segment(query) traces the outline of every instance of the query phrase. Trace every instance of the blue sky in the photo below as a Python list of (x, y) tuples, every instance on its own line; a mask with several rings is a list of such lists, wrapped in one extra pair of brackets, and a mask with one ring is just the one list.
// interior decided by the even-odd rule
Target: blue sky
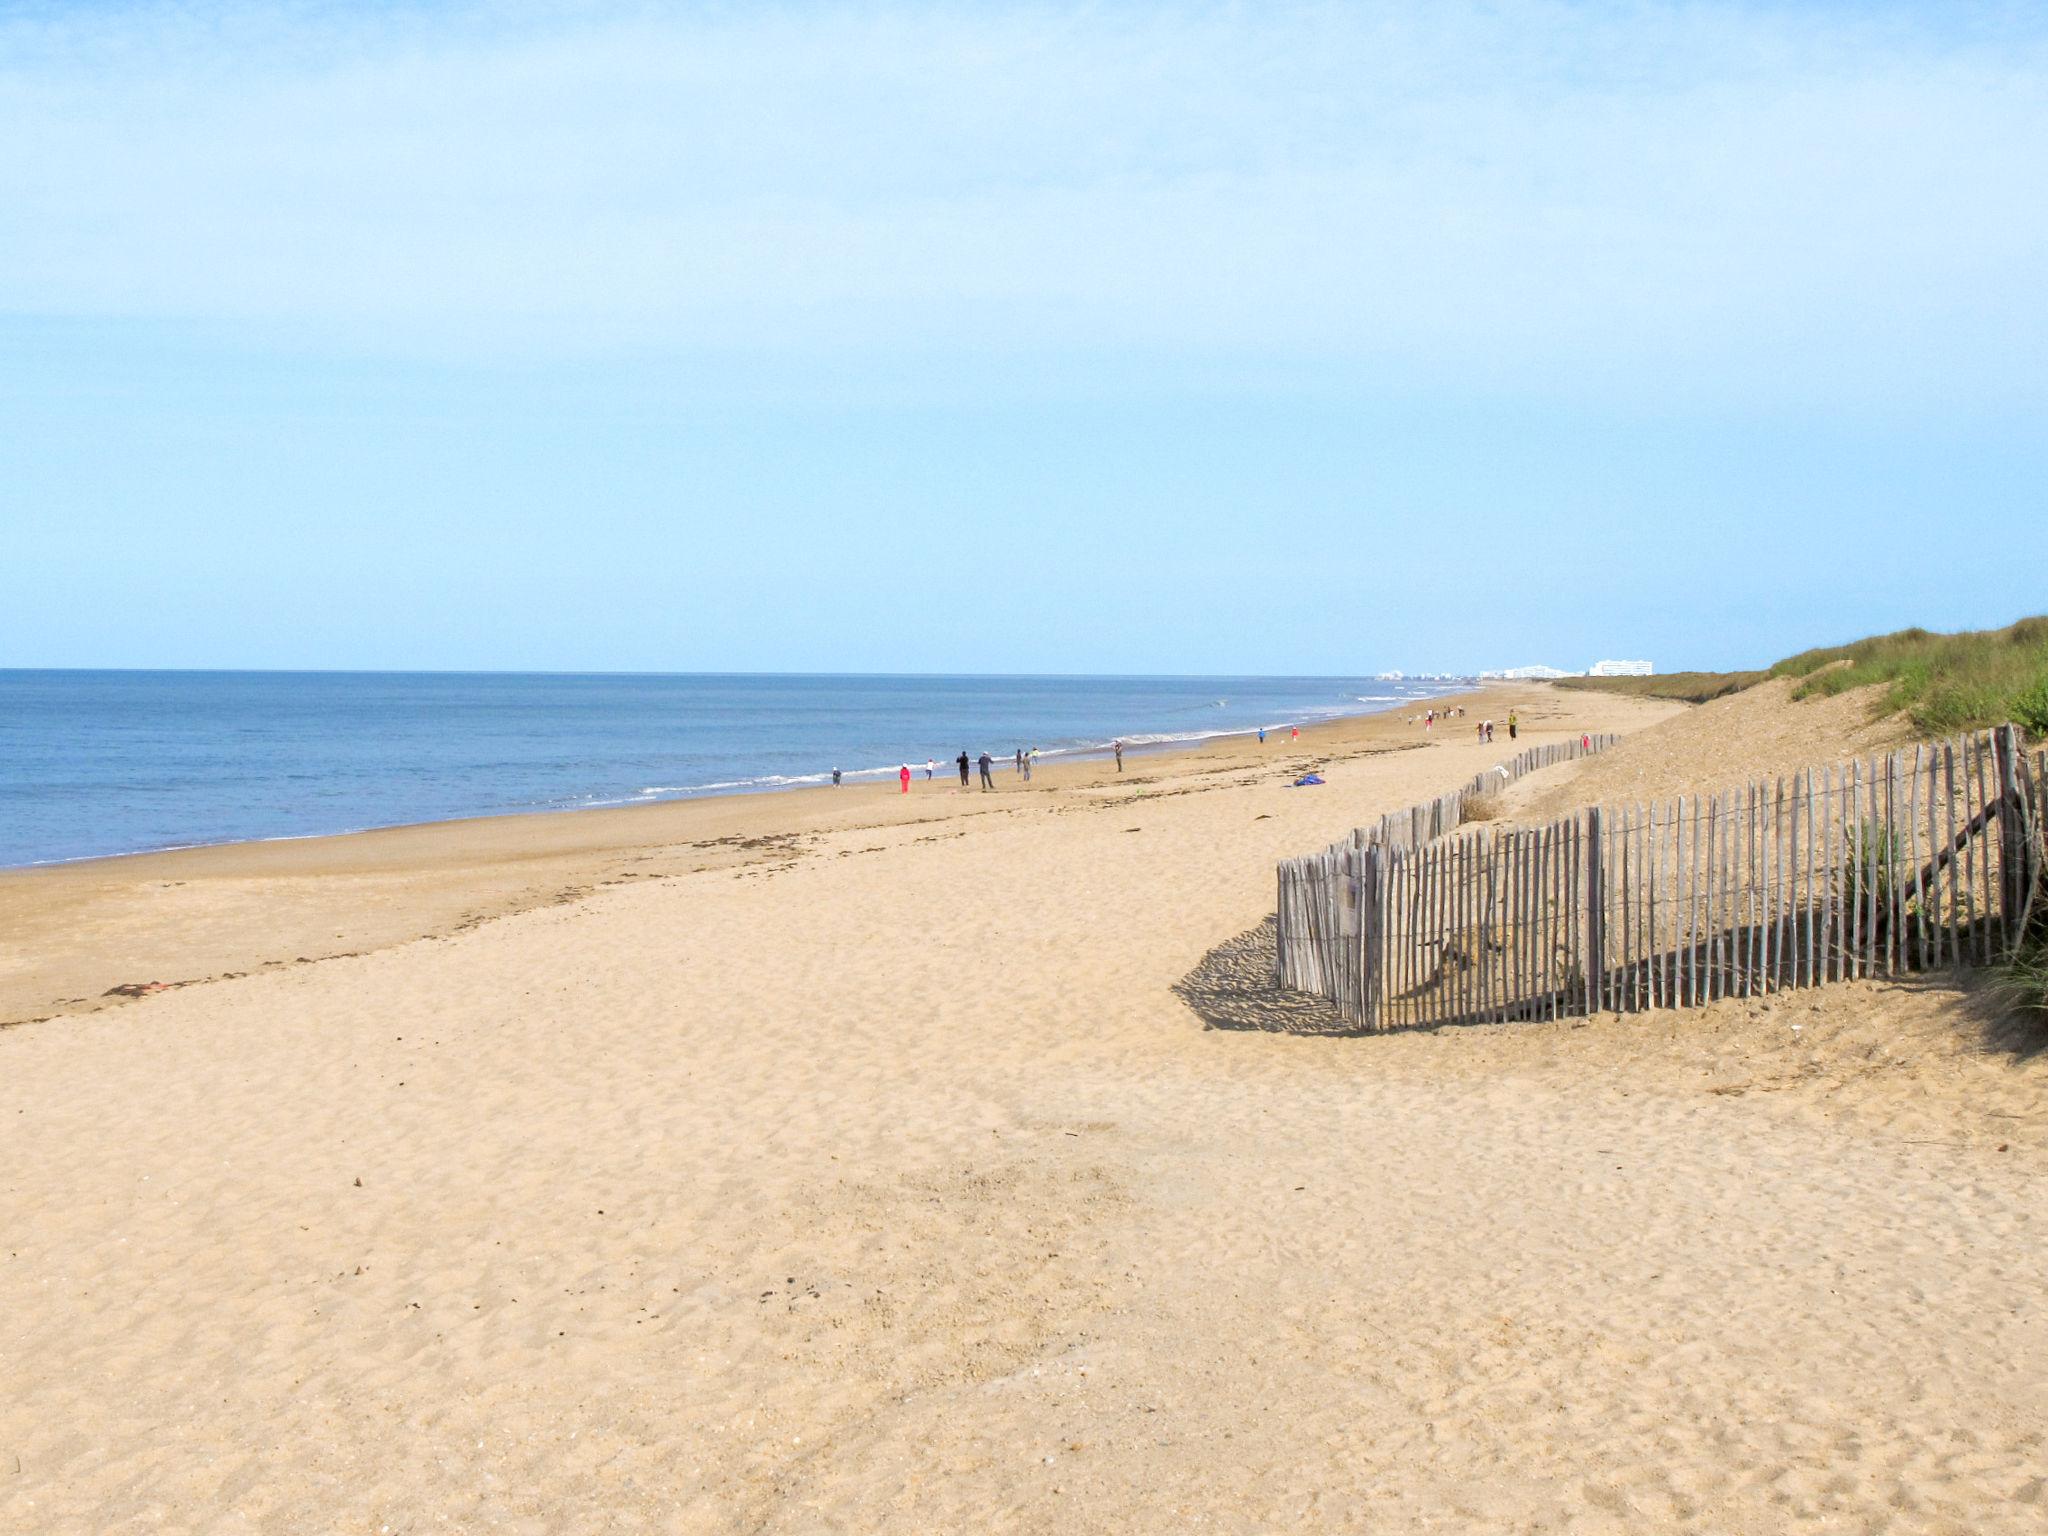
[(1454, 668), (1646, 654), (1665, 666), (1738, 664), (1905, 623), (1964, 628), (2048, 608), (2048, 9), (1957, 5), (918, 6), (0, 6), (0, 665), (1271, 672)]

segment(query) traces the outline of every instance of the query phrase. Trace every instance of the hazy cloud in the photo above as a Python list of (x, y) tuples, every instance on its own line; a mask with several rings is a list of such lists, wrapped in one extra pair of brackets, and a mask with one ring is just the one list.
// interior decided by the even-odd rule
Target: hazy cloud
[(35, 316), (171, 319), (259, 326), (317, 348), (448, 357), (718, 351), (806, 357), (900, 353), (1304, 359), (1406, 380), (1627, 393), (1662, 385), (1725, 400), (1853, 396), (1912, 404), (1967, 386), (1982, 403), (2038, 404), (2048, 327), (2048, 49), (2037, 31), (1944, 7), (1874, 19), (1854, 8), (1439, 3), (1413, 6), (619, 8), (218, 11), (210, 7), (15, 15), (0, 36), (0, 309)]

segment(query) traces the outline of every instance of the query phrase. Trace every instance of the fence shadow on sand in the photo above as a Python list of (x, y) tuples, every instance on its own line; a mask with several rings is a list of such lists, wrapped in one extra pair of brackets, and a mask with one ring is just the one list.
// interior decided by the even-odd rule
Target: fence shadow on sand
[(1284, 989), (1276, 981), (1277, 944), (1276, 918), (1270, 916), (1259, 925), (1211, 949), (1172, 989), (1209, 1028), (1313, 1036), (1355, 1036), (1370, 1032), (1346, 1020), (1333, 1002), (1315, 994)]
[[(1288, 1034), (1302, 1037), (1357, 1038), (1377, 1031), (1348, 1021), (1330, 999), (1285, 987), (1276, 980), (1276, 918), (1271, 918), (1212, 949), (1172, 989), (1210, 1029)], [(1901, 984), (1952, 991), (1980, 1051), (2018, 1063), (2048, 1055), (2048, 1016), (2016, 1005), (1998, 985), (1950, 974), (1906, 975), (1892, 979)], [(1498, 1014), (1446, 1015), (1428, 1028), (1439, 1029), (1540, 1019), (1550, 1015), (1533, 1005), (1503, 1020)], [(1650, 962), (1675, 974), (1683, 964), (1677, 950), (1667, 950)], [(1706, 965), (1713, 947), (1709, 942), (1694, 952), (1700, 964)], [(1566, 1017), (1581, 1010), (1583, 997), (1559, 1011)], [(1722, 940), (1732, 943), (1737, 935), (1730, 932)]]

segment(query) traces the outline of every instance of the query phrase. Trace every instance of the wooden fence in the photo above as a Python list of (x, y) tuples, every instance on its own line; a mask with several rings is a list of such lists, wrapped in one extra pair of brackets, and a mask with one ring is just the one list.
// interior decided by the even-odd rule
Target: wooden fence
[(1283, 984), (1329, 997), (1348, 1020), (1368, 1030), (1687, 1005), (1850, 979), (1992, 962), (2045, 914), (2047, 753), (2028, 753), (2016, 726), (1664, 805), (1593, 808), (1538, 828), (1458, 831), (1463, 796), (1484, 781), (1355, 833), (1326, 852), (1280, 866), (1278, 971)]
[(1353, 1019), (1361, 999), (1349, 984), (1353, 981), (1349, 951), (1357, 919), (1349, 903), (1356, 897), (1341, 887), (1359, 877), (1359, 857), (1365, 849), (1418, 849), (1462, 825), (1467, 799), (1493, 794), (1531, 772), (1602, 752), (1622, 739), (1617, 734), (1603, 733), (1525, 749), (1511, 759), (1481, 772), (1466, 784), (1354, 832), (1319, 854), (1281, 864), (1278, 905), (1278, 965), (1281, 984), (1330, 997)]

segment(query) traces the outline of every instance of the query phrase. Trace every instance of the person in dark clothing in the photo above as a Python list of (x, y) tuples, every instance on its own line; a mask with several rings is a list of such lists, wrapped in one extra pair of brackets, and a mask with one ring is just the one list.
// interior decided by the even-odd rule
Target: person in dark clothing
[(956, 760), (962, 787), (970, 787), (970, 759), (967, 751), (963, 749)]
[(831, 780), (834, 786), (839, 786), (842, 781), (842, 775), (841, 770), (837, 767), (833, 767), (831, 775)]
[(1120, 739), (1114, 742), (1113, 746), (1116, 768), (1119, 773), (1124, 772), (1124, 745)]
[(978, 762), (981, 786), (985, 790), (993, 789), (992, 770), (992, 758), (985, 750), (980, 756)]

